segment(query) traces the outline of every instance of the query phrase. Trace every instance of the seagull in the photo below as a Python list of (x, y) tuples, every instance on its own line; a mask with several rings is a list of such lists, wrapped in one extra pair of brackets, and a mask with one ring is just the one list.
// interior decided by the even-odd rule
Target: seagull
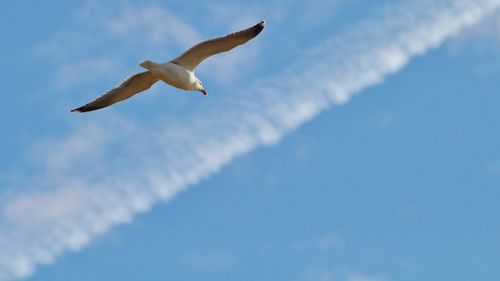
[(194, 73), (196, 68), (202, 61), (211, 56), (219, 53), (228, 51), (251, 40), (259, 34), (264, 28), (266, 22), (262, 21), (257, 24), (249, 28), (223, 36), (201, 42), (193, 46), (183, 53), (178, 57), (167, 63), (156, 63), (148, 59), (139, 65), (147, 70), (146, 71), (135, 74), (125, 80), (115, 88), (107, 92), (93, 101), (82, 106), (71, 110), (71, 112), (85, 112), (92, 111), (104, 108), (116, 103), (127, 99), (139, 93), (148, 89), (155, 83), (160, 80), (174, 87), (188, 91), (198, 91), (206, 96), (207, 92), (204, 88), (201, 81)]

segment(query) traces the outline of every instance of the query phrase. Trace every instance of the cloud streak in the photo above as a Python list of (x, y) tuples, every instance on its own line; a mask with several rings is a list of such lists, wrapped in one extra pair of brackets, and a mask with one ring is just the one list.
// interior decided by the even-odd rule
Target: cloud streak
[[(252, 83), (250, 91), (240, 93), (233, 99), (221, 100), (218, 106), (166, 125), (159, 123), (147, 128), (136, 125), (133, 120), (117, 117), (104, 123), (91, 121), (67, 137), (42, 144), (50, 152), (42, 156), (41, 168), (28, 186), (36, 186), (36, 190), (14, 194), (0, 203), (0, 281), (27, 277), (33, 273), (37, 265), (53, 263), (57, 257), (67, 251), (76, 251), (89, 244), (95, 236), (105, 233), (114, 225), (132, 221), (135, 214), (147, 211), (157, 202), (169, 200), (181, 191), (215, 173), (236, 157), (263, 145), (275, 144), (286, 134), (331, 106), (344, 104), (356, 93), (383, 81), (388, 75), (396, 73), (413, 58), (435, 48), (464, 28), (477, 22), (500, 6), (500, 0), (463, 0), (427, 1), (418, 0), (399, 4), (370, 19), (360, 22), (334, 38), (328, 40), (308, 52), (277, 76), (258, 79)], [(120, 31), (111, 24), (110, 28), (119, 35)], [(219, 118), (222, 109), (226, 118)]]

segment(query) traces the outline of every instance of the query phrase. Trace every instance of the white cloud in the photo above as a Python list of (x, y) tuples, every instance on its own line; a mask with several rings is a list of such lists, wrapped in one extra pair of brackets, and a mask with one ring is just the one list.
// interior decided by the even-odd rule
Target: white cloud
[(201, 40), (201, 38), (197, 31), (174, 14), (167, 10), (156, 6), (148, 6), (144, 7), (128, 7), (124, 9), (119, 17), (104, 21), (104, 27), (109, 34), (126, 38), (131, 40), (130, 34), (143, 35), (138, 37), (133, 37), (133, 41), (144, 37), (150, 44), (160, 44), (165, 45), (174, 43), (176, 46), (187, 47)]
[[(27, 182), (37, 187), (35, 191), (21, 191), (2, 202), (0, 216), (0, 280), (9, 280), (29, 276), (38, 264), (51, 264), (58, 256), (69, 250), (78, 250), (116, 224), (130, 222), (136, 213), (147, 211), (155, 202), (169, 200), (179, 192), (216, 172), (236, 157), (261, 145), (275, 144), (284, 135), (333, 105), (345, 103), (356, 93), (370, 86), (383, 81), (386, 76), (397, 72), (412, 58), (440, 45), (443, 41), (455, 35), (463, 28), (478, 21), (500, 5), (500, 1), (449, 0), (440, 2), (419, 0), (394, 7), (382, 16), (359, 23), (346, 32), (307, 52), (282, 73), (255, 81), (246, 92), (238, 93), (238, 102), (223, 99), (218, 107), (207, 109), (168, 126), (159, 123), (145, 127), (124, 124), (134, 123), (132, 119), (124, 119), (117, 122), (89, 122), (89, 128), (79, 127), (63, 141), (56, 141), (51, 145), (61, 148), (61, 155), (42, 154), (42, 162), (49, 167)], [(88, 152), (92, 156), (93, 149), (100, 151), (99, 156), (89, 157), (95, 161), (84, 160)], [(49, 208), (38, 214), (32, 214), (43, 208)], [(329, 280), (326, 274), (321, 280)], [(84, 132), (97, 132), (88, 135)], [(118, 27), (113, 32), (120, 32)], [(105, 132), (101, 137), (98, 132)]]
[(482, 52), (489, 52), (498, 53), (500, 46), (500, 12), (496, 12), (488, 17), (479, 24), (468, 27), (458, 36), (452, 40), (448, 46), (449, 50), (453, 55), (465, 48), (472, 48), (477, 51)]
[(115, 71), (121, 66), (115, 61), (108, 58), (97, 58), (93, 59), (89, 59), (77, 62), (69, 62), (61, 66), (54, 75), (54, 84), (59, 88), (64, 90), (83, 85), (93, 81), (97, 81)]

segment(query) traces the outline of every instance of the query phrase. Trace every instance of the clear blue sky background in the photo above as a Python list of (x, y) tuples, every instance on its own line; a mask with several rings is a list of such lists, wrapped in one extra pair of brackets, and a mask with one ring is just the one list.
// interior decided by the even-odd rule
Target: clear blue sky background
[[(237, 159), (166, 204), (157, 204), (147, 213), (138, 215), (132, 223), (116, 226), (81, 250), (64, 254), (52, 265), (39, 267), (29, 281), (78, 280), (293, 280), (342, 281), (417, 280), (492, 281), (500, 279), (500, 205), (500, 134), (498, 128), (500, 121), (500, 55), (499, 34), (491, 31), (491, 25), (498, 27), (498, 20), (494, 17), (464, 31), (441, 46), (414, 59), (401, 71), (391, 76), (383, 83), (363, 90), (345, 105), (332, 107), (285, 137), (276, 145), (261, 147)], [(251, 45), (242, 47), (238, 54), (254, 53), (253, 60), (227, 67), (244, 71), (231, 82), (220, 81), (209, 63), (199, 73), (210, 96), (181, 93), (164, 85), (157, 85), (151, 92), (105, 110), (87, 115), (68, 114), (68, 110), (92, 99), (134, 71), (142, 59), (167, 60), (192, 42), (173, 43), (171, 38), (148, 42), (139, 31), (111, 36), (101, 31), (103, 19), (121, 18), (124, 13), (150, 7), (168, 11), (196, 30), (202, 38), (223, 34), (238, 26), (238, 14), (221, 20), (203, 4), (199, 8), (194, 1), (127, 1), (69, 1), (21, 1), (5, 3), (1, 12), (0, 77), (3, 87), (0, 105), (0, 172), (1, 204), (11, 197), (38, 188), (26, 183), (32, 177), (38, 178), (45, 162), (38, 158), (45, 141), (65, 137), (84, 125), (114, 116), (127, 116), (147, 127), (150, 120), (188, 116), (199, 107), (208, 106), (250, 85), (249, 81), (279, 72), (296, 56), (364, 19), (399, 1), (338, 0), (323, 8), (321, 1), (280, 1), (269, 4), (259, 0), (248, 6), (229, 1), (218, 1), (218, 6), (245, 12), (245, 24), (264, 17), (267, 21), (266, 29)], [(73, 61), (91, 60), (96, 57), (116, 59), (123, 69), (95, 73), (80, 69), (74, 82), (61, 85), (61, 69)]]

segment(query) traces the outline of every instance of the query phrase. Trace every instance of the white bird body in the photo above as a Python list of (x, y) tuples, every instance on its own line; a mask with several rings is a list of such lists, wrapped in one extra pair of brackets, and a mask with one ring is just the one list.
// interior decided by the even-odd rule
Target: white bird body
[(152, 72), (155, 77), (172, 86), (180, 89), (190, 91), (195, 90), (199, 90), (196, 88), (196, 84), (199, 79), (195, 76), (194, 71), (190, 71), (180, 65), (171, 62), (160, 64), (148, 60), (140, 64), (140, 66)]
[(161, 64), (148, 60), (139, 65), (148, 70), (134, 75), (133, 75), (111, 90), (107, 92), (93, 101), (70, 111), (75, 112), (86, 112), (100, 109), (127, 99), (139, 93), (148, 89), (155, 83), (160, 80), (174, 87), (188, 91), (198, 91), (206, 95), (208, 95), (200, 80), (196, 77), (194, 72), (196, 67), (207, 58), (213, 55), (230, 50), (249, 41), (258, 35), (264, 28), (265, 23), (262, 21), (257, 24), (249, 28), (224, 36), (201, 42), (192, 47), (176, 58), (169, 62)]

